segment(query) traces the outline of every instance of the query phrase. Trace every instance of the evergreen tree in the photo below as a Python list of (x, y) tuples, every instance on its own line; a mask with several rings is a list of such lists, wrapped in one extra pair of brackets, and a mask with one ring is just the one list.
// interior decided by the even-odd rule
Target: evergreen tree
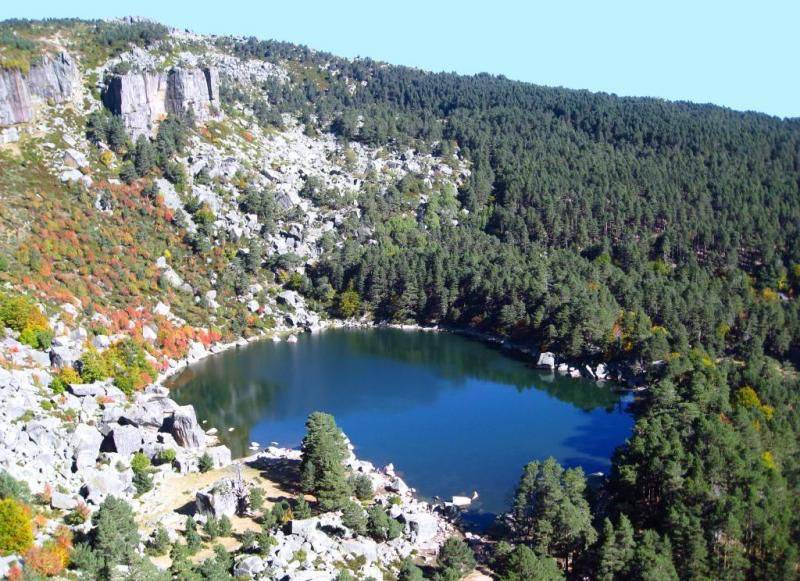
[(101, 563), (101, 575), (105, 578), (110, 578), (115, 567), (119, 564), (130, 564), (134, 558), (139, 542), (138, 528), (135, 522), (132, 509), (126, 502), (113, 496), (109, 496), (101, 504), (93, 518), (94, 526), (90, 537), (92, 547)]
[(588, 503), (584, 496), (586, 484), (583, 472), (580, 468), (564, 470), (553, 457), (544, 462), (534, 461), (525, 467), (517, 489), (512, 511), (516, 536), (520, 542), (530, 542), (538, 553), (564, 558), (568, 564), (581, 552), (594, 543), (597, 535), (591, 523), (592, 517)]
[(619, 523), (616, 529), (609, 518), (604, 519), (604, 525), (600, 541), (599, 556), (597, 564), (597, 575), (599, 581), (611, 581), (618, 579), (625, 578), (625, 574), (628, 570), (634, 557), (635, 548), (634, 533), (633, 529), (628, 518), (624, 514), (620, 516)]
[(565, 578), (554, 559), (547, 557), (540, 557), (531, 549), (524, 545), (512, 546), (505, 542), (501, 541), (496, 548), (493, 563), (493, 570), (497, 572), (499, 581), (556, 581)]
[(305, 491), (314, 494), (322, 510), (335, 510), (341, 507), (349, 497), (351, 492), (347, 483), (343, 463), (348, 453), (344, 437), (331, 415), (319, 412), (311, 413), (306, 422), (306, 433), (302, 445), (301, 483)]
[(637, 544), (630, 574), (635, 578), (644, 581), (660, 581), (679, 580), (673, 561), (670, 540), (661, 538), (658, 534), (651, 530), (645, 530)]

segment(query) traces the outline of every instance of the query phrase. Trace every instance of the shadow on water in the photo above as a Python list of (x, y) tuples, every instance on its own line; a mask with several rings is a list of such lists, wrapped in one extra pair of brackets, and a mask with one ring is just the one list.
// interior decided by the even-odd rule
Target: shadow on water
[(552, 455), (569, 465), (582, 465), (587, 472), (608, 470), (610, 453), (629, 435), (633, 420), (623, 411), (627, 401), (609, 386), (538, 372), (525, 362), (475, 340), (448, 333), (413, 332), (391, 329), (332, 330), (319, 334), (301, 336), (297, 344), (261, 342), (220, 354), (193, 365), (170, 382), (174, 397), (181, 403), (193, 403), (200, 419), (219, 429), (222, 441), (230, 446), (235, 456), (246, 455), (250, 441), (296, 446), (301, 442), (306, 415), (315, 409), (332, 413), (357, 447), (357, 454), (378, 464), (393, 462), (410, 483), (426, 496), (481, 492), (477, 510), (499, 511), (508, 505), (510, 493), (525, 462)]

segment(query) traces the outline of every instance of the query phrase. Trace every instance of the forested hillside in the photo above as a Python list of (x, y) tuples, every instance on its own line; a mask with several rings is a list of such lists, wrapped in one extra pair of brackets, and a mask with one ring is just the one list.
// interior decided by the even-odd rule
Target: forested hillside
[[(76, 77), (70, 95), (42, 95), (38, 120), (12, 102), (0, 123), (13, 129), (0, 152), (0, 307), (2, 322), (28, 347), (48, 350), (55, 334), (81, 324), (88, 328), (60, 345), (97, 354), (94, 345), (112, 354), (97, 377), (59, 376), (63, 384), (109, 378), (129, 396), (200, 344), (319, 326), (320, 317), (421, 324), (475, 330), (577, 363), (609, 363), (648, 387), (635, 402), (635, 432), (614, 458), (612, 473), (601, 488), (588, 490), (584, 473), (545, 461), (525, 466), (511, 512), (498, 521), (492, 566), (502, 579), (550, 578), (637, 579), (791, 579), (800, 576), (800, 385), (796, 369), (800, 351), (800, 121), (701, 105), (542, 87), (488, 75), (437, 74), (361, 59), (347, 60), (292, 44), (231, 37), (201, 37), (148, 22), (8, 21), (0, 26), (0, 78), (32, 84), (43, 61)], [(142, 88), (143, 113), (115, 103), (114, 87), (191, 86), (187, 79), (203, 86), (203, 110), (192, 95), (172, 95), (158, 110)], [(44, 319), (29, 298), (47, 307)]]
[[(360, 252), (346, 248), (322, 270), (340, 290), (352, 283), (382, 316), (399, 320), (444, 321), (483, 326), (506, 334), (532, 336), (546, 346), (576, 355), (649, 344), (656, 359), (663, 356), (668, 344), (683, 349), (697, 343), (722, 351), (726, 345), (784, 356), (798, 335), (797, 302), (789, 300), (800, 286), (800, 122), (708, 106), (629, 98), (534, 86), (485, 75), (473, 77), (429, 73), (365, 61), (346, 61), (281, 43), (249, 41), (231, 44), (236, 53), (295, 62), (304, 80), (280, 91), (266, 86), (265, 97), (280, 109), (316, 119), (346, 140), (434, 149), (446, 157), (456, 144), (471, 164), (471, 179), (457, 194), (463, 208), (458, 229), (432, 216), (419, 220), (419, 231), (408, 231), (406, 222), (385, 219), (403, 212), (402, 196), (414, 192), (414, 183), (400, 183), (399, 191), (364, 203), (365, 217), (382, 231), (381, 245)], [(434, 199), (424, 213), (440, 215), (447, 205)], [(327, 63), (338, 72), (309, 78)], [(403, 260), (383, 261), (395, 252), (403, 252)]]
[[(651, 391), (638, 405), (635, 435), (616, 457), (607, 503), (594, 507), (597, 537), (570, 530), (576, 523), (546, 513), (543, 499), (556, 485), (540, 472), (532, 507), (519, 499), (511, 536), (561, 560), (572, 575), (587, 573), (598, 578), (791, 578), (797, 576), (800, 540), (798, 438), (800, 426), (798, 379), (790, 363), (800, 339), (798, 296), (800, 281), (800, 122), (709, 106), (546, 88), (485, 75), (471, 77), (430, 73), (363, 60), (350, 62), (282, 43), (219, 40), (238, 54), (290, 62), (298, 80), (289, 91), (265, 90), (265, 97), (275, 107), (316, 121), (346, 140), (432, 150), (446, 158), (457, 148), (471, 166), (471, 178), (454, 196), (434, 196), (413, 216), (403, 202), (421, 187), (407, 179), (377, 198), (364, 192), (360, 199), (364, 221), (375, 228), (374, 237), (353, 237), (325, 256), (312, 275), (317, 287), (358, 294), (354, 303), (380, 319), (476, 327), (575, 357), (628, 360), (645, 366), (658, 359), (667, 364), (650, 370)], [(566, 551), (561, 540), (524, 535), (526, 519), (577, 537)]]

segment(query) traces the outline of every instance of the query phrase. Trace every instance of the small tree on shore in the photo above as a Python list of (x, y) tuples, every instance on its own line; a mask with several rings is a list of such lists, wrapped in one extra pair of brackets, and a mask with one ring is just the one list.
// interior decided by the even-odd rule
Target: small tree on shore
[(315, 495), (322, 510), (337, 510), (348, 500), (351, 492), (349, 488), (343, 463), (347, 455), (345, 438), (330, 414), (315, 412), (310, 414), (306, 422), (306, 435), (302, 442), (301, 483), (303, 490)]

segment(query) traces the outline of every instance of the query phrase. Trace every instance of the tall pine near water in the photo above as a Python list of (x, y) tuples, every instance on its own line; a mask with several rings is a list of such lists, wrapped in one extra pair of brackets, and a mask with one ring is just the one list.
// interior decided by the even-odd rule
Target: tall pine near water
[(550, 555), (564, 560), (566, 570), (570, 569), (574, 559), (594, 543), (598, 536), (592, 525), (591, 511), (585, 496), (586, 481), (581, 468), (565, 469), (552, 457), (543, 462), (533, 461), (526, 465), (518, 485), (512, 510), (514, 521), (515, 540), (529, 545), (540, 555)]
[(331, 415), (320, 412), (312, 412), (306, 422), (306, 434), (302, 444), (301, 485), (303, 490), (315, 496), (321, 509), (326, 511), (339, 509), (348, 501), (351, 495), (343, 463), (348, 452), (344, 436)]

